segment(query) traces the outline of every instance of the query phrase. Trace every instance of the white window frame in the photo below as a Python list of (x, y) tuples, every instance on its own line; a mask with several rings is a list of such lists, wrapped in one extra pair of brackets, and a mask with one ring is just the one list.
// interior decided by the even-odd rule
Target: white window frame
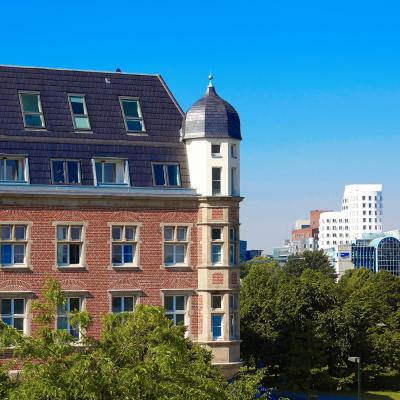
[[(222, 194), (222, 167), (212, 167), (211, 175), (212, 193), (213, 196), (218, 196)], [(214, 179), (213, 175), (213, 171), (215, 170), (219, 170), (219, 180)], [(219, 182), (219, 191), (214, 190), (214, 184), (215, 182)]]
[[(128, 312), (134, 312), (136, 306), (137, 298), (138, 297), (133, 294), (118, 294), (115, 293), (111, 294), (111, 313), (116, 314)], [(114, 298), (121, 298), (121, 311), (113, 311), (113, 305), (112, 303)], [(125, 299), (127, 298), (132, 298), (132, 301), (133, 307), (131, 311), (123, 311), (125, 307)]]
[[(31, 129), (35, 130), (40, 129), (46, 129), (46, 124), (43, 111), (40, 92), (34, 91), (20, 91), (19, 94), (19, 98), (21, 111), (23, 119), (24, 128), (27, 129)], [(25, 112), (22, 99), (23, 95), (34, 95), (38, 96), (38, 98), (39, 112)], [(25, 120), (26, 115), (32, 115), (39, 116), (42, 123), (41, 127), (37, 126), (31, 126), (26, 124), (26, 118)]]
[[(211, 314), (211, 335), (212, 341), (219, 341), (223, 340), (224, 334), (224, 314), (220, 312), (216, 312)], [(214, 332), (213, 317), (215, 317), (217, 316), (221, 317), (221, 325), (220, 323), (221, 335), (219, 336), (214, 336)]]
[[(21, 333), (26, 334), (27, 328), (27, 298), (23, 296), (19, 296), (17, 297), (0, 297), (0, 319), (5, 323), (2, 318), (11, 318), (12, 320), (12, 324), (7, 326), (15, 327), (14, 326), (14, 319), (17, 318), (22, 318), (23, 320), (23, 328)], [(15, 314), (14, 310), (15, 308), (14, 304), (15, 300), (23, 300), (24, 304), (24, 313), (22, 314)], [(11, 313), (9, 314), (1, 314), (2, 310), (2, 305), (1, 303), (6, 300), (10, 300), (11, 302)]]
[[(180, 164), (171, 162), (167, 163), (160, 163), (154, 162), (156, 163), (152, 163), (152, 168), (153, 186), (160, 187), (170, 187), (174, 188), (177, 187), (181, 187), (181, 179)], [(168, 170), (168, 166), (172, 165), (177, 167), (178, 175), (177, 177), (178, 183), (177, 185), (171, 185), (170, 182)], [(163, 166), (164, 180), (165, 183), (162, 185), (156, 184), (156, 178), (154, 168), (156, 166)]]
[[(185, 225), (162, 225), (163, 243), (163, 262), (164, 266), (168, 268), (178, 266), (176, 267), (183, 266), (187, 266), (188, 264), (189, 235), (189, 226)], [(184, 246), (184, 262), (177, 262), (176, 257), (177, 259), (177, 254), (176, 247), (182, 245)], [(173, 263), (166, 263), (166, 246), (173, 246)], [(178, 238), (178, 229), (184, 229), (186, 233), (185, 234), (185, 241)], [(166, 239), (166, 229), (173, 229), (173, 235), (171, 240)]]
[[(72, 120), (75, 132), (76, 131), (91, 131), (91, 126), (86, 103), (86, 96), (83, 94), (79, 94), (69, 93), (68, 96), (68, 101), (70, 109), (71, 115)], [(83, 101), (84, 114), (74, 114), (72, 107), (71, 97), (80, 97), (84, 100)], [(84, 117), (87, 119), (88, 123), (88, 128), (78, 128), (76, 125), (75, 117)]]
[[(211, 156), (214, 158), (220, 158), (222, 157), (221, 150), (221, 143), (211, 143)], [(219, 147), (219, 151), (217, 152), (213, 152), (213, 146), (217, 146)]]
[[(124, 122), (125, 128), (128, 134), (130, 133), (133, 134), (141, 134), (146, 133), (146, 129), (145, 125), (142, 111), (139, 98), (135, 97), (131, 97), (121, 96), (123, 97), (119, 97), (120, 105), (123, 118)], [(138, 112), (139, 116), (137, 117), (126, 117), (124, 109), (123, 104), (124, 101), (133, 102), (137, 102), (138, 108)], [(136, 121), (140, 121), (142, 125), (142, 130), (129, 130), (127, 121), (129, 120)]]
[[(78, 268), (83, 266), (84, 254), (84, 226), (77, 224), (65, 224), (61, 223), (56, 225), (56, 262), (58, 268)], [(75, 245), (79, 245), (79, 264), (70, 264), (70, 244)], [(68, 261), (67, 263), (59, 263), (59, 246), (66, 245), (68, 246), (68, 251), (67, 255)], [(80, 228), (80, 238), (79, 240), (71, 238), (71, 228)], [(59, 228), (67, 228), (67, 239), (59, 239), (58, 234)]]
[[(10, 155), (4, 154), (0, 156), (0, 163), (3, 163), (4, 176), (0, 176), (0, 184), (19, 184), (23, 183), (24, 184), (29, 182), (29, 167), (28, 160), (26, 157), (15, 155)], [(18, 161), (18, 177), (22, 176), (23, 179), (13, 180), (9, 180), (5, 179), (6, 164), (7, 160), (11, 160)]]
[[(15, 267), (22, 268), (27, 266), (28, 239), (28, 225), (23, 223), (14, 223), (16, 224), (8, 223), (1, 223), (0, 226), (0, 268), (5, 268)], [(2, 256), (3, 258), (1, 247), (3, 245), (11, 245), (11, 255), (12, 263), (2, 263)], [(15, 245), (24, 245), (24, 258), (22, 263), (16, 263), (15, 260), (15, 248), (14, 250)], [(2, 227), (10, 227), (11, 231), (11, 235), (10, 239), (2, 239), (1, 233)], [(25, 231), (25, 235), (24, 239), (17, 239), (15, 233), (16, 227), (24, 227)]]
[[(176, 315), (183, 315), (183, 325), (186, 326), (188, 325), (188, 317), (187, 313), (188, 309), (188, 300), (189, 296), (187, 294), (181, 293), (171, 293), (165, 292), (167, 293), (164, 293), (163, 301), (163, 305), (165, 312), (165, 316), (172, 315), (173, 317), (171, 320), (176, 327)], [(184, 299), (184, 310), (176, 310), (176, 297), (183, 297)], [(166, 307), (166, 297), (173, 297), (173, 309), (171, 310), (167, 310)]]
[[(97, 186), (109, 187), (112, 186), (130, 186), (129, 171), (129, 164), (128, 160), (124, 159), (97, 158), (92, 160), (92, 164), (94, 181), (94, 185)], [(97, 175), (96, 163), (102, 163), (102, 175), (104, 179), (104, 163), (116, 164), (116, 174), (118, 173), (118, 169), (122, 170), (122, 182), (109, 183), (105, 182), (99, 182)]]
[[(224, 262), (224, 228), (219, 226), (212, 226), (211, 229), (211, 243), (210, 250), (211, 264), (214, 266), (222, 265)], [(221, 234), (219, 239), (213, 239), (213, 230), (216, 229), (220, 230)], [(219, 254), (219, 260), (215, 261), (214, 257), (215, 254)], [(214, 253), (214, 248), (218, 248), (220, 249), (219, 253), (215, 252)]]
[[(57, 185), (80, 185), (81, 183), (81, 164), (80, 160), (72, 159), (52, 159), (50, 160), (51, 170), (51, 178), (52, 184)], [(76, 183), (72, 183), (68, 182), (68, 162), (76, 162), (78, 166), (78, 182)], [(54, 171), (53, 162), (63, 162), (64, 179), (64, 183), (55, 182), (54, 179)]]
[[(67, 294), (65, 297), (66, 305), (65, 303), (66, 309), (66, 313), (59, 313), (59, 308), (61, 307), (60, 305), (57, 309), (56, 316), (56, 329), (58, 330), (62, 330), (58, 328), (58, 319), (61, 318), (66, 318), (67, 323), (67, 332), (71, 334), (71, 331), (74, 330), (70, 324), (68, 318), (69, 320), (69, 314), (74, 310), (71, 310), (70, 299), (79, 299), (79, 308), (78, 312), (82, 312), (84, 309), (85, 302), (85, 298), (81, 295), (77, 295), (70, 293), (72, 294)], [(79, 328), (80, 327), (77, 328), (78, 332), (78, 338), (73, 337), (79, 342), (81, 339), (81, 332)]]
[[(133, 224), (113, 224), (110, 226), (111, 254), (111, 265), (116, 268), (133, 267), (137, 267), (138, 239), (138, 226)], [(124, 262), (124, 255), (123, 246), (125, 245), (132, 245), (133, 249), (132, 254), (132, 262)], [(122, 263), (114, 263), (113, 260), (114, 250), (114, 246), (118, 245), (122, 246), (121, 253)], [(121, 239), (113, 239), (113, 228), (121, 228)], [(126, 239), (126, 228), (134, 228), (134, 237), (131, 239)]]

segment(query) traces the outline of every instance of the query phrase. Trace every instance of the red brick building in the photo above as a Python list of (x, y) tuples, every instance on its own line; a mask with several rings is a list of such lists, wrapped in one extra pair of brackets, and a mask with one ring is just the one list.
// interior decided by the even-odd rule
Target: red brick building
[(102, 313), (132, 311), (137, 303), (165, 306), (167, 316), (175, 323), (185, 323), (191, 339), (207, 346), (213, 351), (214, 361), (229, 376), (240, 366), (239, 309), (239, 171), (240, 121), (234, 108), (219, 97), (211, 83), (203, 97), (184, 114), (159, 75), (56, 70), (36, 68), (0, 67), (0, 307), (2, 320), (29, 335), (35, 330), (29, 309), (31, 300), (38, 297), (44, 279), (49, 276), (59, 280), (67, 298), (66, 306), (57, 310), (57, 328), (68, 330), (79, 341), (79, 334), (68, 325), (67, 315), (72, 309), (87, 310), (94, 318), (88, 334), (99, 336)]

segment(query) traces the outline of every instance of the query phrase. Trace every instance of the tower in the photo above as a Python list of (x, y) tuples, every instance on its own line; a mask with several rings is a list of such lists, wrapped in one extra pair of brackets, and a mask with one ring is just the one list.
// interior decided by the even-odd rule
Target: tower
[(186, 146), (191, 185), (199, 195), (199, 211), (198, 226), (201, 233), (201, 249), (198, 261), (198, 330), (197, 341), (212, 350), (214, 364), (219, 366), (226, 377), (232, 376), (240, 366), (239, 291), (240, 287), (239, 262), (239, 204), (242, 199), (240, 195), (240, 145), (241, 137), (239, 116), (233, 107), (218, 95), (212, 83), (212, 76), (209, 76), (209, 83), (205, 95), (191, 106), (183, 119), (182, 138)]

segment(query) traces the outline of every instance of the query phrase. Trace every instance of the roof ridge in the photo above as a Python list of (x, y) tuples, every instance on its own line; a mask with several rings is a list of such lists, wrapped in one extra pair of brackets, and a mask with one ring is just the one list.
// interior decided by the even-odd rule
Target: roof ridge
[(34, 69), (42, 70), (61, 71), (79, 72), (96, 73), (102, 73), (122, 75), (132, 75), (147, 76), (151, 76), (158, 77), (159, 75), (160, 74), (152, 73), (154, 74), (146, 73), (123, 72), (110, 71), (98, 70), (91, 70), (72, 68), (58, 68), (54, 67), (32, 66), (26, 66), (6, 64), (0, 64), (0, 68), (11, 68)]

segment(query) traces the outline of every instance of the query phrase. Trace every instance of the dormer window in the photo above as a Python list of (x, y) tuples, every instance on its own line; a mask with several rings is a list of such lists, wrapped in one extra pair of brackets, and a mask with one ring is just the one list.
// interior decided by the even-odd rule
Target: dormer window
[(127, 132), (139, 133), (145, 132), (145, 128), (141, 110), (140, 104), (138, 99), (132, 98), (127, 98), (123, 97), (125, 98), (120, 98), (120, 101), (124, 119), (125, 125)]
[(153, 164), (153, 181), (155, 186), (181, 186), (180, 171), (178, 164)]
[(28, 176), (26, 159), (21, 157), (14, 157), (10, 156), (4, 157), (0, 156), (0, 183), (16, 183), (27, 182), (27, 176)]
[(76, 160), (52, 160), (51, 164), (52, 174), (52, 184), (62, 184), (66, 185), (79, 184), (81, 183), (80, 174), (80, 162)]
[(85, 96), (81, 95), (70, 95), (68, 96), (70, 107), (74, 128), (76, 130), (90, 130), (90, 124), (86, 105)]
[(23, 92), (19, 94), (20, 98), (21, 110), (22, 110), (24, 125), (25, 128), (45, 128), (44, 118), (40, 98), (40, 94), (35, 92)]
[(106, 160), (94, 160), (96, 182), (97, 186), (106, 185), (129, 185), (129, 175), (128, 160)]

